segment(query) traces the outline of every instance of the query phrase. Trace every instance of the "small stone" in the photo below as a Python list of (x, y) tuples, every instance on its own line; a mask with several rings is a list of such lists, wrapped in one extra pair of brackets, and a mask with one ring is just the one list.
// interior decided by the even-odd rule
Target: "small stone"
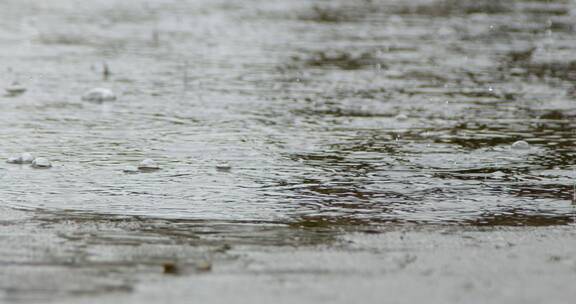
[(17, 82), (13, 82), (10, 86), (5, 89), (7, 93), (7, 96), (13, 97), (21, 95), (26, 92), (27, 89), (21, 85)]
[(404, 121), (408, 120), (408, 116), (404, 114), (401, 113), (399, 114), (394, 118), (399, 121)]
[(526, 150), (530, 149), (530, 144), (525, 141), (521, 140), (519, 141), (517, 141), (512, 144), (511, 148), (517, 150)]
[(111, 90), (104, 88), (95, 88), (88, 91), (82, 96), (82, 100), (85, 101), (102, 103), (101, 102), (113, 101), (116, 100), (116, 96)]
[(139, 164), (138, 169), (143, 170), (158, 170), (159, 168), (159, 166), (154, 160), (150, 159), (145, 159)]
[(216, 169), (220, 171), (230, 171), (231, 169), (231, 165), (228, 163), (220, 163), (216, 165)]
[(48, 159), (40, 157), (35, 159), (34, 160), (32, 163), (32, 167), (35, 168), (48, 168), (52, 167), (52, 166), (51, 162)]
[(128, 166), (123, 169), (124, 174), (125, 173), (137, 173), (139, 171), (138, 168), (139, 167), (133, 166)]

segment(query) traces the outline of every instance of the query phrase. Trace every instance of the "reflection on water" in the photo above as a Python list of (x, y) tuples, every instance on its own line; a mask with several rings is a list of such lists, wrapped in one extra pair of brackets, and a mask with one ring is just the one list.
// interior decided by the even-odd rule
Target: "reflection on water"
[[(87, 3), (65, 0), (45, 2), (17, 0), (0, 3), (0, 81), (5, 87), (17, 80), (28, 89), (24, 95), (0, 97), (1, 157), (27, 151), (52, 159), (54, 168), (42, 171), (3, 163), (0, 167), (2, 203), (8, 206), (184, 219), (280, 222), (303, 227), (394, 222), (453, 223), (481, 225), (550, 225), (574, 223), (575, 138), (576, 44), (574, 40), (576, 5), (569, 1), (282, 1), (102, 1)], [(79, 96), (92, 87), (108, 87), (119, 93), (118, 101), (104, 104), (83, 103)], [(146, 158), (154, 158), (163, 168), (157, 172), (126, 175), (121, 170)], [(531, 143), (531, 150), (517, 151), (508, 147), (518, 139)], [(217, 163), (230, 162), (230, 172), (216, 171)]]

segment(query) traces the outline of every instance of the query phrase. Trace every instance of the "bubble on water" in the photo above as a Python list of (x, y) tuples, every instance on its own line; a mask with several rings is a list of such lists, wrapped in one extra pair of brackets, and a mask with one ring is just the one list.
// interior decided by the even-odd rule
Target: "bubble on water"
[(52, 166), (51, 162), (48, 159), (40, 157), (35, 159), (34, 160), (32, 163), (32, 167), (37, 168), (48, 168), (52, 167)]
[(521, 140), (519, 141), (517, 141), (512, 144), (511, 148), (517, 150), (526, 150), (530, 149), (530, 144), (525, 141)]
[(141, 161), (138, 167), (138, 169), (143, 170), (158, 170), (159, 168), (159, 166), (154, 160), (150, 159), (143, 159), (145, 160)]
[(27, 90), (26, 88), (16, 81), (14, 81), (11, 85), (6, 88), (5, 89), (7, 93), (6, 96), (13, 97), (18, 96), (24, 94)]
[(507, 175), (504, 172), (500, 171), (496, 171), (490, 174), (490, 176), (491, 178), (496, 179), (501, 179), (505, 177)]
[(117, 99), (116, 95), (110, 90), (105, 88), (95, 88), (88, 91), (82, 96), (82, 100), (84, 101), (95, 102), (102, 102), (113, 101)]
[(24, 164), (31, 163), (34, 161), (34, 157), (31, 153), (25, 152), (17, 156), (12, 156), (7, 159), (7, 163), (16, 164)]
[(399, 121), (404, 121), (408, 120), (408, 116), (402, 113), (399, 114), (394, 118)]
[(7, 159), (7, 163), (16, 164), (20, 164), (22, 163), (21, 160), (20, 156), (12, 156)]
[(32, 154), (28, 152), (25, 152), (20, 155), (20, 156), (22, 163), (32, 163), (35, 159), (35, 158)]
[(224, 163), (219, 163), (216, 165), (216, 169), (220, 171), (230, 171), (231, 169), (231, 165), (228, 163), (222, 162)]

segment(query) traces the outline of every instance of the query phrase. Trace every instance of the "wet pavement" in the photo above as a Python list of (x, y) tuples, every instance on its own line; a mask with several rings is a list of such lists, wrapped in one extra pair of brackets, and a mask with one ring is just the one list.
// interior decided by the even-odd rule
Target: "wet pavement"
[[(25, 240), (39, 230), (43, 251), (62, 241), (75, 248), (64, 255), (76, 266), (84, 263), (77, 247), (88, 239), (116, 244), (98, 233), (99, 224), (114, 231), (118, 218), (123, 226), (117, 237), (129, 243), (152, 232), (154, 246), (164, 246), (165, 239), (178, 238), (178, 249), (192, 241), (198, 252), (182, 254), (196, 261), (227, 241), (212, 244), (196, 238), (203, 229), (229, 241), (239, 229), (253, 246), (327, 246), (349, 231), (379, 232), (384, 227), (434, 227), (455, 226), (476, 229), (513, 226), (573, 226), (575, 222), (576, 110), (576, 4), (572, 1), (470, 1), (466, 0), (370, 1), (259, 1), (160, 0), (146, 1), (5, 0), (0, 5), (0, 83), (7, 93), (0, 97), (0, 155), (4, 160), (27, 151), (50, 160), (52, 168), (39, 170), (27, 164), (0, 163), (0, 202), (5, 210), (5, 237), (26, 226)], [(120, 276), (134, 279), (172, 257), (172, 251), (155, 260), (132, 258), (133, 268), (149, 269), (137, 274)], [(96, 103), (81, 99), (92, 88), (111, 88), (117, 100)], [(161, 169), (150, 171), (133, 169), (144, 159), (153, 159)], [(90, 281), (79, 288), (83, 293), (108, 290), (95, 283)], [(16, 264), (16, 251), (0, 254), (4, 265)], [(523, 139), (529, 144), (528, 149), (513, 149), (512, 144)], [(43, 255), (41, 265), (62, 265), (61, 256), (54, 263)], [(134, 286), (123, 281), (111, 289)], [(31, 254), (37, 249), (25, 247), (22, 251)], [(14, 288), (0, 282), (0, 290)], [(65, 295), (74, 291), (55, 289)], [(90, 232), (76, 231), (85, 225)]]

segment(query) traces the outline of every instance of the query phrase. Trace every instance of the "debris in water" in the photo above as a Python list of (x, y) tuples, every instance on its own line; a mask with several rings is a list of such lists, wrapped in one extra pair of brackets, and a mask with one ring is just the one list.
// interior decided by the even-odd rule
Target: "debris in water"
[(159, 168), (159, 166), (154, 160), (150, 159), (145, 159), (139, 164), (138, 169), (143, 170), (158, 170)]
[(15, 156), (9, 157), (7, 161), (8, 163), (17, 164), (26, 164), (31, 163), (33, 162), (35, 158), (34, 157), (31, 153), (25, 152), (18, 156)]
[(52, 166), (51, 162), (48, 159), (40, 157), (33, 160), (32, 165), (33, 168), (48, 168), (52, 167)]
[(104, 88), (95, 88), (88, 91), (82, 96), (82, 100), (85, 101), (102, 103), (101, 102), (113, 101), (116, 100), (116, 96), (111, 90)]
[(173, 262), (167, 262), (163, 264), (163, 273), (166, 274), (172, 274), (172, 275), (180, 273), (180, 270), (178, 266)]
[(231, 248), (232, 250), (232, 246), (228, 244), (225, 244), (215, 249), (214, 252), (220, 253), (224, 253), (230, 250)]
[(515, 62), (522, 61), (529, 61), (532, 57), (534, 53), (537, 49), (537, 47), (533, 47), (531, 48), (526, 50), (510, 52), (508, 55), (511, 61)]
[(530, 144), (525, 141), (521, 140), (519, 141), (517, 141), (512, 144), (511, 148), (517, 150), (526, 150), (530, 149)]
[(25, 93), (27, 89), (21, 85), (16, 81), (14, 81), (9, 87), (5, 88), (7, 95), (5, 96), (13, 97), (21, 95)]
[(231, 169), (231, 165), (228, 163), (220, 163), (216, 165), (216, 169), (220, 171), (230, 171)]

